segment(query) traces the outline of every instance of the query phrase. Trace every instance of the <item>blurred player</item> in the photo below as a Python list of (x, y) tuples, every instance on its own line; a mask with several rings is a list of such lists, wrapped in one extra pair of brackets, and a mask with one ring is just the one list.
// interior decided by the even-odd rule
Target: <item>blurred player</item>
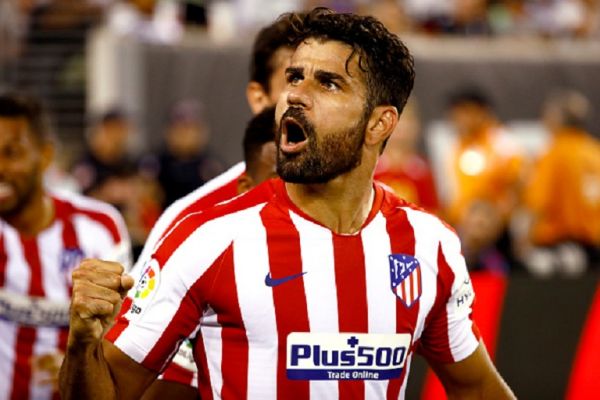
[(129, 239), (120, 215), (111, 207), (95, 200), (70, 194), (64, 197), (46, 190), (43, 185), (43, 174), (53, 159), (53, 148), (41, 107), (33, 98), (13, 93), (0, 94), (0, 399), (50, 399), (55, 395), (58, 372), (67, 340), (69, 298), (71, 294), (71, 271), (83, 258), (102, 257), (130, 265), (130, 248)]
[(474, 296), (457, 237), (438, 218), (413, 208), (373, 182), (374, 167), (414, 84), (413, 60), (403, 43), (372, 18), (315, 9), (304, 18), (295, 17), (298, 46), (286, 71), (287, 85), (277, 104), (277, 172), (284, 180), (274, 179), (237, 198), (200, 213), (188, 215), (159, 243), (137, 287), (130, 311), (111, 328), (123, 294), (134, 284), (118, 264), (95, 260), (85, 260), (74, 273), (76, 299), (72, 303), (69, 349), (61, 373), (61, 390), (65, 399), (82, 397), (135, 398), (151, 383), (173, 355), (182, 340), (193, 335), (193, 356), (199, 368), (199, 387), (202, 398), (403, 398), (412, 354), (417, 351), (426, 356), (440, 377), (451, 397), (498, 399), (514, 398), (491, 364), (469, 315)]

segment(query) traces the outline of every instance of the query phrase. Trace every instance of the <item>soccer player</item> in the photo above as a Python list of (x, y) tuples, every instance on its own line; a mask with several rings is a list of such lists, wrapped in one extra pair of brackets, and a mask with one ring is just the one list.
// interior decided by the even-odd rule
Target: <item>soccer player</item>
[(413, 60), (405, 46), (373, 18), (333, 12), (319, 8), (296, 20), (297, 46), (286, 72), (287, 84), (277, 104), (277, 174), (283, 178), (269, 181), (237, 198), (201, 213), (187, 215), (157, 246), (136, 289), (131, 309), (110, 328), (123, 294), (134, 284), (118, 264), (96, 260), (85, 260), (73, 274), (75, 284), (68, 352), (61, 373), (61, 392), (65, 398), (135, 398), (155, 379), (183, 339), (192, 336), (194, 357), (199, 369), (199, 390), (202, 398), (292, 399), (297, 398), (403, 398), (412, 354), (419, 351), (434, 367), (451, 397), (497, 399), (514, 397), (493, 366), (469, 316), (474, 295), (456, 235), (437, 218), (411, 206), (373, 182), (374, 167), (411, 90), (414, 81)]
[(125, 226), (119, 214), (111, 207), (98, 201), (76, 195), (61, 195), (48, 191), (43, 184), (43, 173), (52, 161), (53, 150), (41, 105), (34, 99), (17, 93), (2, 93), (0, 97), (0, 399), (49, 399), (56, 395), (58, 371), (67, 342), (72, 269), (84, 258), (103, 257), (128, 265), (130, 261), (130, 245)]

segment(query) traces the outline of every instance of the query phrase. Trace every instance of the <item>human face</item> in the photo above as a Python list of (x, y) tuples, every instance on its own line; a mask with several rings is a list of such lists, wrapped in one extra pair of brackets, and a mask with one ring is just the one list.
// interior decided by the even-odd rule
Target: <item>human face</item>
[(280, 97), (276, 110), (276, 119), (279, 123), (276, 141), (278, 149), (277, 156), (277, 172), (286, 182), (301, 183), (325, 183), (355, 168), (360, 164), (368, 116), (366, 112), (366, 87), (363, 73), (358, 66), (358, 56), (354, 55), (346, 67), (352, 48), (341, 42), (309, 39), (299, 45), (286, 72), (287, 87)]
[(18, 118), (0, 117), (0, 216), (4, 217), (13, 215), (17, 213), (30, 203), (36, 194), (41, 192), (43, 173), (46, 164), (42, 145), (38, 142), (30, 131), (28, 124), (24, 118)]
[(269, 91), (268, 95), (269, 99), (269, 105), (275, 105), (277, 102), (279, 97), (286, 87), (287, 84), (285, 71), (289, 67), (294, 50), (287, 47), (281, 47), (272, 55), (271, 62), (273, 68), (272, 73), (269, 79)]

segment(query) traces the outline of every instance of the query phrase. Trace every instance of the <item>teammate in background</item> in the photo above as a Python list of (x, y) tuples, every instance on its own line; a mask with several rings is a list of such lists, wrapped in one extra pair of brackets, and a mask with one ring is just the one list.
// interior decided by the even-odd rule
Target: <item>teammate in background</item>
[[(274, 107), (268, 107), (249, 121), (244, 135), (243, 144), (243, 149), (246, 171), (238, 179), (237, 183), (238, 193), (243, 193), (268, 179), (276, 176), (275, 165), (276, 149), (274, 139), (274, 132), (275, 112)], [(197, 391), (197, 370), (191, 352), (192, 345), (190, 340), (184, 341), (175, 357), (158, 379), (144, 394), (144, 400), (157, 399), (163, 399), (169, 396), (179, 398), (189, 395), (191, 399)], [(161, 230), (163, 238), (180, 219), (171, 221), (164, 217), (155, 228)], [(194, 192), (178, 201), (184, 204), (200, 200)], [(120, 313), (127, 312), (133, 298), (127, 297)], [(167, 228), (159, 224), (168, 222), (172, 225)], [(144, 271), (135, 271), (140, 274)], [(130, 293), (133, 297), (136, 293)]]
[(531, 224), (528, 237), (531, 246), (525, 253), (525, 264), (534, 275), (546, 277), (558, 273), (570, 276), (576, 276), (584, 272), (588, 266), (599, 262), (600, 242), (600, 142), (586, 131), (586, 124), (591, 108), (589, 100), (580, 93), (570, 90), (564, 90), (553, 94), (547, 99), (543, 112), (543, 121), (552, 137), (548, 148), (537, 162), (526, 186), (525, 199), (525, 206), (531, 217)]
[(428, 358), (452, 397), (497, 399), (514, 398), (491, 364), (470, 317), (473, 292), (457, 238), (438, 218), (417, 210), (373, 182), (374, 166), (396, 124), (414, 83), (413, 59), (404, 45), (373, 18), (315, 9), (304, 18), (296, 18), (297, 46), (286, 72), (287, 85), (277, 104), (277, 172), (284, 180), (274, 179), (233, 200), (185, 218), (158, 245), (135, 292), (141, 294), (103, 340), (121, 303), (121, 296), (134, 284), (118, 264), (94, 260), (84, 261), (73, 274), (75, 284), (68, 352), (61, 373), (61, 392), (65, 400), (76, 398), (137, 398), (168, 362), (183, 339), (194, 335), (194, 357), (199, 368), (199, 382), (201, 398), (403, 398), (412, 353), (417, 350)]
[[(257, 114), (266, 107), (274, 105), (286, 83), (284, 70), (288, 67), (293, 50), (289, 39), (295, 34), (290, 19), (283, 18), (276, 21), (262, 29), (257, 35), (253, 47), (249, 69), (250, 79), (246, 89), (247, 101), (253, 113)], [(143, 271), (143, 267), (148, 261), (157, 243), (181, 219), (188, 213), (202, 211), (220, 202), (228, 200), (236, 196), (250, 185), (260, 182), (259, 178), (253, 177), (251, 171), (246, 171), (245, 162), (239, 162), (223, 173), (168, 207), (158, 220), (148, 236), (146, 243), (133, 269), (132, 275), (137, 278)], [(159, 382), (153, 385), (150, 392), (146, 394), (146, 398), (161, 398), (162, 393), (173, 393), (177, 391), (188, 391), (191, 384), (196, 386), (195, 366), (185, 361), (189, 342), (185, 342), (175, 360), (166, 369)], [(126, 300), (124, 308), (129, 306)]]
[(99, 257), (117, 261), (126, 266), (130, 264), (130, 247), (128, 235), (120, 215), (111, 207), (95, 200), (72, 194), (62, 196), (44, 189), (43, 176), (53, 157), (53, 149), (42, 108), (35, 99), (15, 93), (2, 93), (0, 99), (0, 399), (49, 399), (56, 395), (58, 372), (67, 342), (72, 269), (84, 258)]
[(432, 213), (437, 212), (439, 207), (435, 185), (431, 169), (427, 160), (419, 154), (418, 147), (421, 127), (416, 103), (409, 100), (399, 120), (397, 125), (388, 142), (385, 151), (379, 161), (375, 173), (375, 179), (389, 186), (398, 197), (420, 206)]

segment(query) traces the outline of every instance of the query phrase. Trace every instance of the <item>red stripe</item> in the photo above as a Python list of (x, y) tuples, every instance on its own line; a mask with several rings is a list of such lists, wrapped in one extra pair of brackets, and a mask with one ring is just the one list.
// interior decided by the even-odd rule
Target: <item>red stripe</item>
[[(17, 332), (16, 349), (16, 357), (12, 385), (11, 399), (25, 399), (29, 398), (29, 387), (32, 373), (31, 364), (31, 358), (33, 354), (33, 348), (36, 340), (37, 330), (31, 327), (19, 327)], [(43, 297), (45, 296), (42, 283), (42, 271), (37, 242), (35, 237), (25, 237), (21, 235), (20, 239), (25, 259), (30, 269), (30, 281), (28, 293), (30, 296)]]
[(214, 285), (220, 289), (214, 292), (211, 302), (216, 308), (218, 304), (223, 309), (215, 308), (218, 317), (217, 319), (221, 327), (222, 349), (221, 368), (223, 380), (221, 394), (222, 400), (233, 399), (242, 399), (247, 397), (248, 354), (249, 350), (248, 340), (240, 309), (234, 273), (234, 266), (233, 251), (228, 251), (224, 257), (219, 273), (218, 280)]
[(596, 291), (581, 337), (572, 370), (567, 391), (566, 400), (578, 400), (595, 398), (600, 392), (600, 289), (600, 284), (598, 284)]
[[(408, 219), (405, 211), (401, 209), (397, 209), (393, 212), (399, 215), (387, 216), (387, 224), (386, 228), (390, 239), (391, 250), (392, 254), (404, 254), (414, 256), (415, 252), (415, 238), (414, 231)], [(409, 308), (405, 306), (401, 300), (396, 300), (396, 329), (398, 333), (413, 333), (415, 329), (418, 316), (419, 302), (415, 303)], [(405, 367), (400, 377), (390, 380), (387, 391), (387, 399), (398, 399), (401, 387), (407, 373), (407, 368)]]
[(124, 299), (119, 313), (112, 328), (106, 333), (105, 338), (106, 339), (114, 343), (121, 334), (128, 326), (129, 322), (124, 316), (130, 308), (132, 304), (132, 298), (128, 296)]
[(207, 305), (207, 297), (211, 292), (212, 287), (222, 262), (222, 256), (216, 259), (215, 261), (201, 277), (190, 287), (188, 291), (180, 300), (179, 307), (165, 328), (162, 334), (142, 362), (145, 367), (155, 371), (160, 371), (164, 369), (180, 343), (190, 335), (197, 327), (204, 309)]
[(8, 258), (7, 254), (5, 250), (5, 245), (4, 241), (5, 241), (4, 235), (0, 232), (0, 287), (4, 287), (5, 286), (6, 276), (6, 270), (7, 258)]
[[(362, 240), (361, 236), (342, 236), (333, 234), (333, 245), (335, 265), (335, 276), (337, 293), (339, 326), (340, 332), (357, 333), (368, 333), (368, 310), (366, 292), (366, 273)], [(359, 399), (364, 398), (365, 387), (363, 380), (341, 380), (339, 384), (339, 399)]]
[(191, 386), (193, 380), (194, 374), (193, 372), (176, 364), (171, 361), (168, 366), (163, 373), (162, 381), (164, 381), (180, 383), (186, 385)]
[[(304, 399), (309, 398), (309, 381), (288, 380), (286, 376), (286, 343), (288, 334), (292, 332), (309, 332), (309, 327), (307, 305), (305, 295), (304, 281), (301, 277), (272, 288), (279, 345), (277, 368), (277, 399), (289, 399), (293, 398)], [(270, 269), (271, 276), (276, 279), (302, 273), (302, 264), (299, 234), (295, 228), (288, 214), (277, 214), (277, 218), (270, 217), (269, 213), (277, 212), (272, 205), (267, 205), (261, 212), (261, 217), (266, 230)]]

